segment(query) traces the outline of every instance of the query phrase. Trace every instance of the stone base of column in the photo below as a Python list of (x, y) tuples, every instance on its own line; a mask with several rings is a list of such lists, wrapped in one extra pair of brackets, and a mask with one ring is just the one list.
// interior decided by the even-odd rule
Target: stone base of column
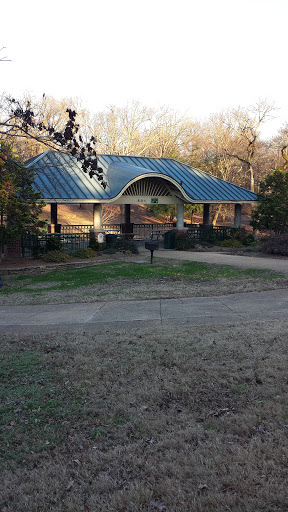
[(185, 232), (184, 233), (188, 231), (189, 228), (185, 227), (176, 227), (178, 226), (171, 228), (171, 230), (177, 233), (177, 232), (181, 233)]
[(92, 230), (94, 229), (90, 230), (90, 240), (94, 240), (100, 244), (102, 244), (106, 242), (106, 232), (103, 230)]

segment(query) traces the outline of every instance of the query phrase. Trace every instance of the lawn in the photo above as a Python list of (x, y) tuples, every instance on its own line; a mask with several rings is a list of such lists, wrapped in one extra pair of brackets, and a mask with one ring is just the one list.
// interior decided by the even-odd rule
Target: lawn
[[(4, 285), (0, 290), (0, 300), (2, 304), (22, 304), (66, 302), (87, 302), (101, 300), (159, 298), (213, 294), (228, 293), (235, 291), (248, 291), (260, 288), (268, 289), (286, 285), (287, 281), (283, 276), (266, 270), (252, 269), (241, 269), (236, 267), (220, 265), (210, 265), (205, 263), (173, 261), (162, 259), (152, 265), (139, 259), (134, 261), (115, 261), (109, 263), (85, 266), (80, 268), (62, 269), (50, 271), (41, 269), (32, 273), (12, 274), (3, 276)], [(235, 290), (235, 278), (239, 285)]]
[[(263, 311), (263, 322), (206, 325), (202, 327), (191, 324), (171, 326), (111, 329), (103, 326), (97, 331), (60, 332), (45, 332), (40, 325), (38, 334), (1, 334), (0, 392), (1, 396), (0, 445), (1, 486), (0, 497), (0, 512), (156, 512), (281, 512), (288, 509), (287, 478), (288, 474), (287, 321), (267, 322)], [(121, 261), (74, 269), (5, 275), (0, 300), (7, 304), (88, 301), (143, 298), (211, 295), (287, 287), (287, 278), (267, 271), (243, 270), (232, 267), (162, 260), (152, 265), (141, 262)]]
[(34, 335), (2, 335), (1, 358), (1, 512), (44, 512), (53, 511), (128, 512), (162, 510), (173, 512), (282, 511), (287, 509), (288, 438), (287, 363), (287, 320), (276, 325), (265, 323), (222, 325), (208, 327), (180, 326), (176, 330), (166, 327), (150, 329), (114, 330), (95, 333), (61, 333)]

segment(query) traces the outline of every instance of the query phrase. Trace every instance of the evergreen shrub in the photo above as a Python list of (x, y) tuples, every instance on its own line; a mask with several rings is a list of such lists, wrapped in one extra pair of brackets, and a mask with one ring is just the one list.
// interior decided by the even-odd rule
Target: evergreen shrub
[(82, 259), (87, 259), (92, 258), (96, 256), (96, 251), (89, 247), (87, 248), (81, 248), (76, 250), (73, 254), (74, 257)]
[(43, 259), (47, 262), (49, 262), (58, 263), (71, 261), (71, 256), (60, 250), (53, 250), (45, 253)]

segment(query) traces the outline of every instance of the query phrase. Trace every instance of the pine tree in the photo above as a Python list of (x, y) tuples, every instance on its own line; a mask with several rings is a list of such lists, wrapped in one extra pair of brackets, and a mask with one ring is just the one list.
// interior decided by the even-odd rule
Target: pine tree
[(288, 231), (288, 171), (275, 170), (273, 174), (267, 176), (260, 184), (260, 191), (258, 195), (258, 205), (257, 210), (252, 213), (252, 219), (251, 224), (254, 229), (265, 230), (270, 230), (276, 233), (282, 233)]
[[(14, 240), (22, 234), (26, 232), (36, 232), (43, 224), (38, 218), (44, 203), (41, 199), (41, 193), (35, 192), (33, 188), (34, 176), (33, 170), (17, 164), (17, 155), (13, 152), (13, 143), (0, 142), (0, 247)], [(11, 157), (7, 159), (7, 153)]]

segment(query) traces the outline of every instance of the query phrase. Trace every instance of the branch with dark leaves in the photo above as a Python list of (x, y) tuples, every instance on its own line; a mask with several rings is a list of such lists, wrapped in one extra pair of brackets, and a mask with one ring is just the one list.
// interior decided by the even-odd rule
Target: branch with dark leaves
[[(34, 110), (29, 99), (22, 104), (13, 98), (4, 98), (8, 107), (8, 117), (2, 122), (0, 122), (0, 137), (4, 136), (8, 138), (21, 137), (31, 138), (51, 149), (58, 150), (72, 155), (81, 163), (81, 167), (84, 172), (88, 174), (90, 178), (95, 177), (104, 189), (107, 185), (103, 176), (103, 169), (98, 166), (98, 161), (95, 146), (97, 141), (92, 135), (89, 141), (85, 143), (82, 138), (80, 132), (80, 126), (76, 121), (77, 113), (74, 109), (66, 109), (68, 119), (65, 125), (61, 131), (57, 130), (51, 125), (46, 124), (43, 120), (41, 109), (37, 112)], [(45, 96), (43, 95), (43, 103)]]

